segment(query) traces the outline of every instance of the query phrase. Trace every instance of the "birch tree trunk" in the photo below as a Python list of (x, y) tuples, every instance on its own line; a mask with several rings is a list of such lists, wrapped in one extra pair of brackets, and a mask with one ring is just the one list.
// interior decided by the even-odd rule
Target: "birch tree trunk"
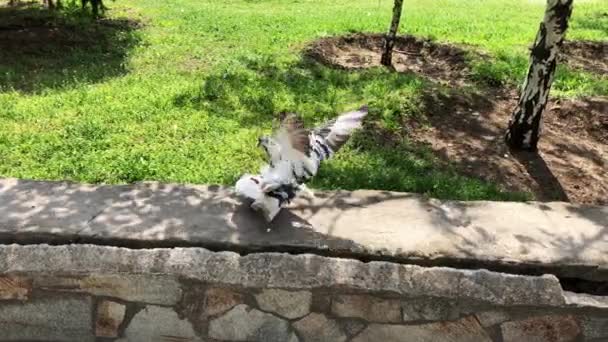
[(46, 7), (51, 10), (55, 8), (55, 6), (53, 2), (53, 0), (44, 0), (43, 2)]
[(383, 52), (381, 59), (381, 64), (388, 67), (392, 66), (392, 52), (397, 31), (399, 26), (401, 14), (402, 10), (403, 0), (395, 0), (393, 10), (391, 25), (389, 29), (389, 32), (386, 37)]
[(538, 142), (542, 127), (542, 114), (546, 106), (556, 67), (556, 58), (564, 39), (572, 9), (573, 0), (548, 0), (543, 21), (540, 25), (534, 44), (531, 50), (530, 65), (520, 96), (518, 104), (511, 118), (505, 139), (508, 145), (516, 149), (536, 151)]

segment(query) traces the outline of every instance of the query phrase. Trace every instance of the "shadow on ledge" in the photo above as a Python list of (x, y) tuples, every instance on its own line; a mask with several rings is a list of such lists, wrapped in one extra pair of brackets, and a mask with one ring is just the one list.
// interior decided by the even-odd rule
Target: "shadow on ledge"
[(290, 208), (284, 208), (274, 221), (268, 224), (256, 213), (236, 199), (231, 188), (215, 186), (185, 186), (155, 183), (113, 186), (97, 186), (63, 182), (42, 182), (0, 178), (0, 244), (91, 244), (133, 248), (195, 247), (246, 254), (260, 252), (275, 252), (296, 254), (309, 253), (323, 256), (351, 258), (366, 262), (378, 260), (425, 266), (439, 266), (472, 269), (484, 268), (495, 271), (519, 274), (540, 275), (548, 273), (563, 277), (605, 281), (608, 277), (604, 268), (596, 269), (605, 258), (601, 254), (608, 242), (607, 207), (579, 206), (566, 204), (439, 201), (412, 194), (381, 191), (337, 191), (317, 194), (315, 199), (300, 199)]
[(125, 19), (103, 19), (95, 20), (90, 17), (56, 11), (48, 11), (36, 3), (12, 7), (0, 6), (0, 92), (12, 89), (23, 92), (38, 92), (48, 88), (68, 87), (75, 83), (94, 83), (105, 79), (122, 75), (127, 72), (125, 65), (127, 54), (139, 41), (136, 31), (140, 23)]
[(239, 253), (249, 253), (257, 251), (274, 252), (312, 252), (316, 250), (357, 251), (365, 250), (351, 240), (335, 237), (315, 231), (306, 218), (284, 208), (271, 224), (266, 223), (263, 218), (237, 199), (230, 188), (215, 186), (184, 186), (154, 183), (140, 183), (132, 185), (106, 186), (83, 185), (67, 182), (43, 182), (19, 180), (0, 180), (0, 243), (38, 244), (43, 243), (55, 244), (84, 243), (134, 248), (183, 247), (202, 247), (215, 251), (231, 251)]

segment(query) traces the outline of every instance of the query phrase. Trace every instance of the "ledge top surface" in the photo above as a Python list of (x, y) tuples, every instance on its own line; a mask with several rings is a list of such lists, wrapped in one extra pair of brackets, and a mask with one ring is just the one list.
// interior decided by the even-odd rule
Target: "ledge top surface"
[(527, 203), (479, 201), (465, 202), (430, 199), (414, 194), (379, 191), (356, 191), (316, 192), (314, 199), (301, 198), (280, 213), (270, 225), (235, 197), (231, 188), (224, 187), (145, 183), (130, 185), (97, 186), (72, 183), (0, 179), (0, 243), (52, 243), (56, 244), (89, 243), (143, 248), (196, 246), (210, 249), (243, 252), (272, 251), (298, 253), (308, 252), (322, 255), (356, 257), (363, 260), (386, 260), (427, 265), (460, 266), (495, 269), (524, 268), (532, 272), (605, 281), (608, 277), (608, 207), (582, 206), (559, 202), (545, 203), (533, 202)]

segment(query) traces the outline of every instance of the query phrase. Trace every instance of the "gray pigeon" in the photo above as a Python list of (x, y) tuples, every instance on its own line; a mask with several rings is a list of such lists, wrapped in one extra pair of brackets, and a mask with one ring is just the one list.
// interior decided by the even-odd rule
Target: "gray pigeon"
[(244, 174), (236, 183), (236, 193), (241, 196), (253, 201), (252, 208), (263, 213), (266, 220), (270, 222), (278, 213), (281, 207), (290, 202), (298, 193), (306, 191), (305, 183), (311, 179), (317, 172), (322, 161), (326, 160), (338, 151), (347, 141), (355, 130), (361, 127), (362, 121), (369, 111), (366, 105), (357, 110), (341, 114), (336, 118), (312, 130), (306, 129), (301, 119), (296, 113), (282, 113), (279, 128), (273, 137), (264, 136), (258, 139), (258, 143), (264, 150), (267, 156), (267, 164), (263, 166), (259, 175)]

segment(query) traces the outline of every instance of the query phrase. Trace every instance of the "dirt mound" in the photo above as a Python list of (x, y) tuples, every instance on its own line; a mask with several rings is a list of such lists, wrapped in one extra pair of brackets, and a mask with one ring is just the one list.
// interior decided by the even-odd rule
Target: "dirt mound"
[(597, 41), (565, 41), (562, 50), (560, 58), (561, 61), (566, 63), (572, 67), (586, 70), (590, 72), (608, 75), (608, 41), (601, 42)]
[(539, 153), (513, 152), (506, 147), (503, 140), (508, 121), (517, 102), (517, 92), (498, 92), (490, 94), (474, 94), (464, 95), (455, 92), (447, 97), (428, 93), (426, 101), (429, 126), (414, 125), (408, 133), (414, 140), (428, 145), (441, 160), (468, 175), (497, 183), (507, 190), (532, 192), (537, 200), (546, 201), (558, 200), (590, 204), (608, 204), (608, 98), (550, 101), (543, 118), (544, 126), (539, 146)]
[[(414, 72), (443, 83), (456, 84), (464, 80), (467, 73), (467, 67), (465, 59), (466, 52), (456, 46), (436, 43), (429, 40), (417, 38), (412, 36), (398, 36), (395, 43), (393, 58), (393, 65), (397, 71), (403, 72), (407, 71)], [(384, 42), (384, 36), (380, 34), (352, 34), (354, 35), (324, 38), (316, 41), (307, 48), (307, 55), (324, 64), (347, 69), (356, 69), (380, 66), (381, 55)]]

